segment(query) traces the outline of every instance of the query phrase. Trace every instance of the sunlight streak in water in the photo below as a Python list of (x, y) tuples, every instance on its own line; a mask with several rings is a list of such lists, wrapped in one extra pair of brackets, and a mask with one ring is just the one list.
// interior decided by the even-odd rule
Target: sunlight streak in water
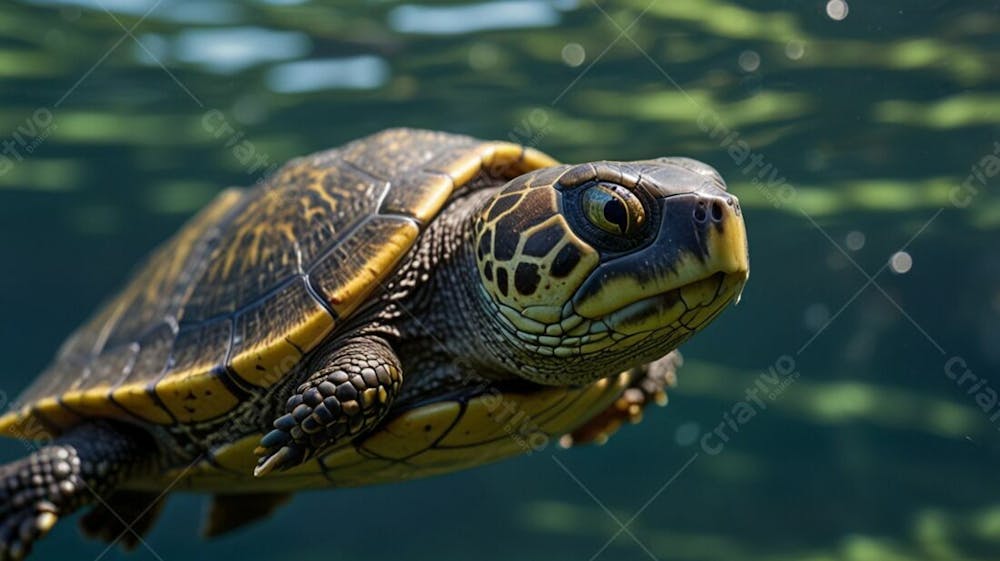
[(268, 86), (274, 91), (282, 93), (295, 93), (333, 89), (373, 89), (385, 84), (390, 74), (388, 63), (380, 57), (369, 55), (319, 60), (310, 60), (281, 64), (270, 70), (267, 75)]
[(553, 4), (518, 0), (507, 0), (490, 3), (435, 7), (411, 5), (403, 5), (393, 9), (388, 16), (390, 26), (397, 31), (407, 33), (432, 34), (460, 34), (493, 29), (548, 27), (558, 24), (560, 19), (559, 14)]
[[(192, 29), (181, 31), (172, 43), (171, 52), (175, 59), (183, 62), (200, 65), (211, 71), (221, 73), (234, 73), (261, 63), (292, 59), (305, 55), (312, 46), (307, 35), (296, 31), (277, 31), (256, 27), (241, 27), (222, 29)], [(261, 49), (259, 45), (267, 45), (267, 49)]]

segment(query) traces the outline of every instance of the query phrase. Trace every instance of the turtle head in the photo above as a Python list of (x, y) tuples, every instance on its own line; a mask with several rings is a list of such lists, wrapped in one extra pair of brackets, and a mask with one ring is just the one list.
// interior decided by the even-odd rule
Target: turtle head
[(542, 384), (583, 384), (649, 362), (667, 354), (716, 317), (728, 303), (738, 299), (749, 273), (747, 237), (738, 199), (727, 192), (721, 176), (709, 165), (685, 158), (664, 158), (633, 162), (602, 162), (545, 168), (514, 178), (493, 198), (476, 218), (476, 263), (488, 318), (503, 335), (501, 346), (492, 352), (520, 376)]

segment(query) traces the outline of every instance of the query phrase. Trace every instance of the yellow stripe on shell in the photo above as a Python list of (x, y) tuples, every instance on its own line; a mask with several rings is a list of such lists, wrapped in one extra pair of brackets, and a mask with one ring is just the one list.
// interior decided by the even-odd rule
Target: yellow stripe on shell
[(362, 262), (352, 262), (345, 264), (359, 272), (346, 283), (326, 292), (328, 298), (332, 307), (340, 317), (347, 317), (370, 295), (389, 274), (413, 244), (419, 234), (419, 229), (416, 224), (408, 221), (401, 221), (397, 230), (389, 234), (386, 238), (366, 240), (368, 247), (377, 249)]
[(512, 177), (537, 169), (559, 165), (557, 161), (546, 154), (532, 148), (527, 148), (520, 145), (504, 142), (487, 143), (488, 148), (482, 159), (483, 167), (492, 172), (504, 171), (503, 176)]
[(112, 391), (112, 397), (116, 403), (133, 415), (137, 417), (153, 423), (166, 425), (172, 423), (173, 419), (164, 408), (155, 401), (146, 384), (133, 384), (122, 385)]
[(186, 423), (201, 421), (213, 418), (235, 407), (239, 401), (220, 380), (217, 375), (210, 372), (192, 370), (180, 375), (170, 375), (155, 385), (156, 394), (177, 420)]
[(84, 390), (75, 390), (67, 392), (61, 396), (61, 402), (68, 408), (74, 412), (87, 416), (105, 416), (113, 407), (108, 404), (107, 396), (110, 389), (109, 385), (104, 384)]
[(31, 406), (24, 409), (31, 409), (38, 412), (46, 422), (56, 425), (59, 428), (64, 428), (75, 425), (80, 419), (78, 415), (60, 404), (58, 399), (54, 397), (50, 397), (40, 400)]
[[(57, 421), (64, 423), (73, 424), (75, 415), (59, 406), (54, 398), (46, 398), (44, 405), (41, 401), (34, 405), (27, 405), (6, 413), (0, 420), (0, 435), (21, 440), (35, 441), (40, 440), (48, 440), (54, 436), (51, 432), (52, 428), (62, 429), (66, 426)], [(53, 413), (53, 418), (49, 417), (46, 413)], [(51, 427), (52, 423), (59, 426)], [(38, 406), (39, 404), (43, 405), (44, 409)]]
[(230, 367), (240, 379), (258, 387), (269, 387), (279, 380), (299, 363), (303, 352), (313, 349), (333, 331), (335, 323), (328, 311), (320, 306), (318, 302), (313, 302), (309, 315), (296, 325), (287, 333), (277, 333), (238, 353), (230, 361)]

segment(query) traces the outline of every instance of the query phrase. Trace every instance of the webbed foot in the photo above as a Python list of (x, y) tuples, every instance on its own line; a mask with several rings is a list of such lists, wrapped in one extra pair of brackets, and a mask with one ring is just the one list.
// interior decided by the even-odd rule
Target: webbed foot
[(666, 405), (667, 401), (666, 389), (676, 384), (676, 372), (683, 362), (679, 352), (675, 350), (662, 358), (647, 365), (632, 370), (634, 378), (631, 384), (611, 406), (571, 433), (560, 437), (560, 445), (567, 448), (572, 446), (590, 443), (603, 444), (626, 423), (634, 424), (640, 422), (645, 408), (654, 403), (661, 406)]

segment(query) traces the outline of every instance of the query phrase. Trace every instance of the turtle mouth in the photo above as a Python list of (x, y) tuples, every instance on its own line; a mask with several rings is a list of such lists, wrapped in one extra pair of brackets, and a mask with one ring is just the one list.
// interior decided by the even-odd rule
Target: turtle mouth
[(692, 332), (698, 330), (710, 321), (731, 302), (737, 303), (747, 278), (746, 273), (733, 273), (718, 272), (689, 283), (629, 302), (606, 314), (601, 320), (612, 330), (624, 334), (641, 333), (669, 327), (685, 328)]

